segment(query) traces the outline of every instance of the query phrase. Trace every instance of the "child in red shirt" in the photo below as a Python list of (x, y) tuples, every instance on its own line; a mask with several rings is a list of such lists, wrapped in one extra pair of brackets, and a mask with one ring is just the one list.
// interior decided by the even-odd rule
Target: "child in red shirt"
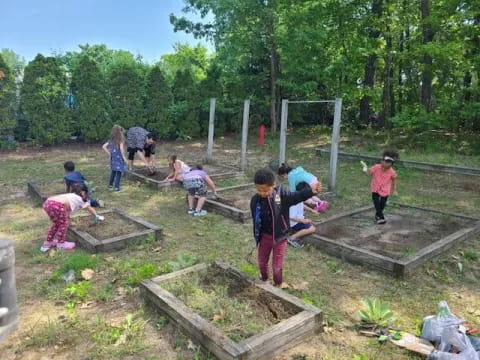
[(362, 161), (363, 171), (368, 176), (372, 176), (371, 187), (372, 199), (376, 210), (375, 219), (377, 224), (385, 224), (386, 222), (383, 212), (392, 189), (393, 187), (393, 195), (397, 196), (397, 174), (392, 167), (394, 163), (398, 158), (398, 152), (391, 150), (386, 150), (383, 154), (381, 162), (368, 169), (365, 163)]

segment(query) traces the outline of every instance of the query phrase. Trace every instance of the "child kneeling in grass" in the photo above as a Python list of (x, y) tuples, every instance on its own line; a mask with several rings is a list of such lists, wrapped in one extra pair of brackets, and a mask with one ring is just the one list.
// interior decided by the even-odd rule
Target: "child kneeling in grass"
[(252, 197), (250, 205), (253, 222), (253, 230), (258, 252), (258, 265), (262, 281), (268, 281), (268, 263), (270, 255), (273, 251), (272, 264), (274, 285), (283, 287), (283, 268), (284, 256), (287, 245), (287, 239), (289, 228), (289, 208), (310, 198), (321, 191), (321, 185), (318, 181), (313, 188), (308, 188), (299, 192), (290, 192), (280, 187), (276, 187), (274, 173), (268, 169), (262, 169), (255, 172), (254, 181), (257, 190), (257, 194)]
[[(296, 248), (303, 248), (305, 244), (298, 239), (308, 235), (315, 233), (316, 229), (312, 224), (312, 220), (305, 218), (304, 212), (305, 208), (310, 209), (307, 205), (303, 203), (298, 204), (290, 207), (289, 211), (290, 217), (290, 224), (291, 228), (295, 233), (287, 238), (287, 243)], [(296, 191), (302, 191), (310, 187), (309, 183), (304, 182), (300, 182), (296, 187)]]
[(71, 193), (57, 195), (47, 198), (43, 205), (43, 209), (53, 222), (47, 234), (46, 240), (40, 249), (43, 253), (54, 247), (65, 249), (75, 249), (75, 243), (66, 241), (67, 230), (69, 225), (69, 215), (74, 213), (79, 210), (85, 209), (94, 216), (94, 221), (104, 220), (104, 217), (97, 215), (96, 211), (92, 208), (88, 198), (88, 189), (85, 184), (74, 183), (71, 188)]
[[(188, 214), (196, 216), (203, 216), (207, 214), (207, 211), (203, 210), (202, 209), (207, 197), (207, 184), (216, 195), (216, 189), (215, 185), (213, 181), (203, 169), (202, 165), (196, 165), (196, 167), (191, 170), (183, 175), (183, 183), (184, 187), (187, 191), (188, 204), (189, 208), (188, 210)], [(196, 207), (195, 206), (195, 199), (198, 199)]]

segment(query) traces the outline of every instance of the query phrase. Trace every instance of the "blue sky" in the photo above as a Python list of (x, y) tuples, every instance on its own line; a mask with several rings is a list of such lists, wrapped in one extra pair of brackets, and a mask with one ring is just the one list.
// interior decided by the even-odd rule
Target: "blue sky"
[[(172, 52), (172, 46), (178, 42), (187, 42), (193, 45), (200, 42), (191, 36), (181, 32), (175, 33), (168, 19), (171, 12), (179, 16), (184, 5), (183, 0), (79, 0), (75, 1), (43, 0), (3, 0), (0, 12), (0, 48), (8, 48), (14, 50), (28, 61), (33, 59), (38, 52), (46, 55), (51, 54), (52, 50), (59, 52), (78, 50), (78, 44), (90, 44), (105, 43), (109, 48), (128, 50), (136, 54), (140, 54), (149, 62), (159, 60), (160, 56)], [(211, 49), (212, 45), (202, 42)]]

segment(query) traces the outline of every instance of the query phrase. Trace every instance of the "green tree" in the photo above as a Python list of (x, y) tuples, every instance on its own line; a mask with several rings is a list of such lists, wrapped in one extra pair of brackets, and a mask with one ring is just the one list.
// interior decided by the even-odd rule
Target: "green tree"
[[(243, 88), (243, 98), (250, 97), (260, 89), (264, 94), (258, 98), (264, 98), (265, 103), (270, 105), (270, 118), (271, 128), (276, 131), (278, 119), (280, 94), (279, 84), (281, 75), (280, 66), (280, 59), (277, 41), (277, 32), (279, 19), (278, 10), (281, 0), (250, 0), (240, 1), (218, 0), (186, 0), (185, 12), (198, 12), (204, 18), (209, 14), (214, 14), (214, 20), (206, 23), (196, 23), (184, 17), (179, 18), (172, 14), (170, 19), (176, 31), (185, 31), (197, 37), (212, 39), (215, 43), (218, 55), (226, 70), (224, 74), (239, 89)], [(241, 86), (244, 79), (248, 79), (245, 86)]]
[(96, 141), (106, 139), (113, 124), (110, 118), (110, 113), (105, 78), (96, 62), (87, 55), (82, 55), (73, 73), (72, 78), (71, 87), (74, 98), (74, 102), (72, 114), (74, 121), (76, 131), (81, 137), (87, 141)]
[(17, 101), (15, 79), (14, 71), (10, 68), (4, 60), (2, 55), (0, 55), (0, 135), (13, 135), (13, 132), (16, 125), (16, 117)]
[(144, 80), (143, 75), (143, 70), (131, 53), (124, 51), (119, 51), (115, 53), (113, 58), (107, 69), (107, 80), (110, 93), (110, 98), (111, 118), (113, 122), (127, 128), (135, 126), (145, 126), (145, 117), (143, 103)]
[(72, 130), (69, 123), (67, 107), (65, 102), (68, 95), (67, 86), (67, 79), (62, 69), (54, 57), (48, 57), (38, 54), (33, 61), (30, 62), (25, 69), (23, 84), (21, 95), (22, 99), (21, 108), (24, 115), (28, 123), (28, 129), (29, 137), (33, 139), (40, 144), (51, 144), (58, 143), (68, 138), (71, 134)]
[(1, 55), (3, 59), (9, 68), (14, 74), (16, 76), (21, 76), (23, 72), (23, 70), (25, 66), (25, 61), (22, 57), (17, 54), (12, 50), (4, 48), (0, 51), (0, 57)]
[(173, 96), (171, 90), (162, 71), (159, 66), (154, 66), (149, 72), (147, 76), (146, 91), (146, 110), (147, 118), (146, 127), (157, 134), (162, 137), (168, 137), (172, 136), (175, 130), (169, 111), (171, 104), (172, 106)]

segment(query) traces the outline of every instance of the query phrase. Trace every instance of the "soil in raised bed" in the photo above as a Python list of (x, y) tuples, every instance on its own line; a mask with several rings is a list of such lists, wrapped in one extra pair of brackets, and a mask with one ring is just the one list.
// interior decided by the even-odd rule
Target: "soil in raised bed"
[(161, 286), (178, 298), (190, 308), (219, 328), (232, 340), (238, 342), (257, 334), (282, 321), (300, 312), (299, 308), (278, 298), (243, 279), (236, 278), (234, 274), (224, 270), (217, 266), (211, 265), (206, 269), (160, 283)]
[(131, 234), (147, 230), (147, 228), (140, 224), (134, 222), (114, 212), (104, 214), (105, 220), (94, 224), (91, 216), (82, 216), (71, 218), (71, 226), (76, 229), (87, 233), (98, 240), (105, 240), (119, 236)]
[[(159, 168), (153, 173), (147, 168), (137, 168), (133, 171), (136, 173), (147, 177), (153, 180), (158, 181), (163, 181), (168, 175), (170, 171), (168, 168)], [(221, 166), (215, 165), (203, 165), (203, 168), (210, 176), (218, 174), (233, 172), (234, 171)]]
[(43, 183), (37, 184), (37, 187), (39, 191), (42, 196), (49, 197), (55, 195), (62, 194), (66, 193), (66, 186), (64, 182), (62, 181), (57, 181), (53, 182)]
[(249, 187), (238, 189), (223, 191), (219, 192), (217, 198), (213, 198), (211, 199), (226, 205), (239, 209), (243, 211), (250, 211), (250, 201), (252, 197), (256, 192), (255, 187), (253, 186)]
[(426, 211), (399, 207), (387, 206), (385, 213), (387, 223), (383, 225), (377, 225), (374, 221), (374, 210), (360, 213), (317, 226), (317, 234), (338, 241), (396, 259), (400, 259), (416, 252), (465, 227), (472, 225), (474, 221), (453, 216), (444, 215)]

